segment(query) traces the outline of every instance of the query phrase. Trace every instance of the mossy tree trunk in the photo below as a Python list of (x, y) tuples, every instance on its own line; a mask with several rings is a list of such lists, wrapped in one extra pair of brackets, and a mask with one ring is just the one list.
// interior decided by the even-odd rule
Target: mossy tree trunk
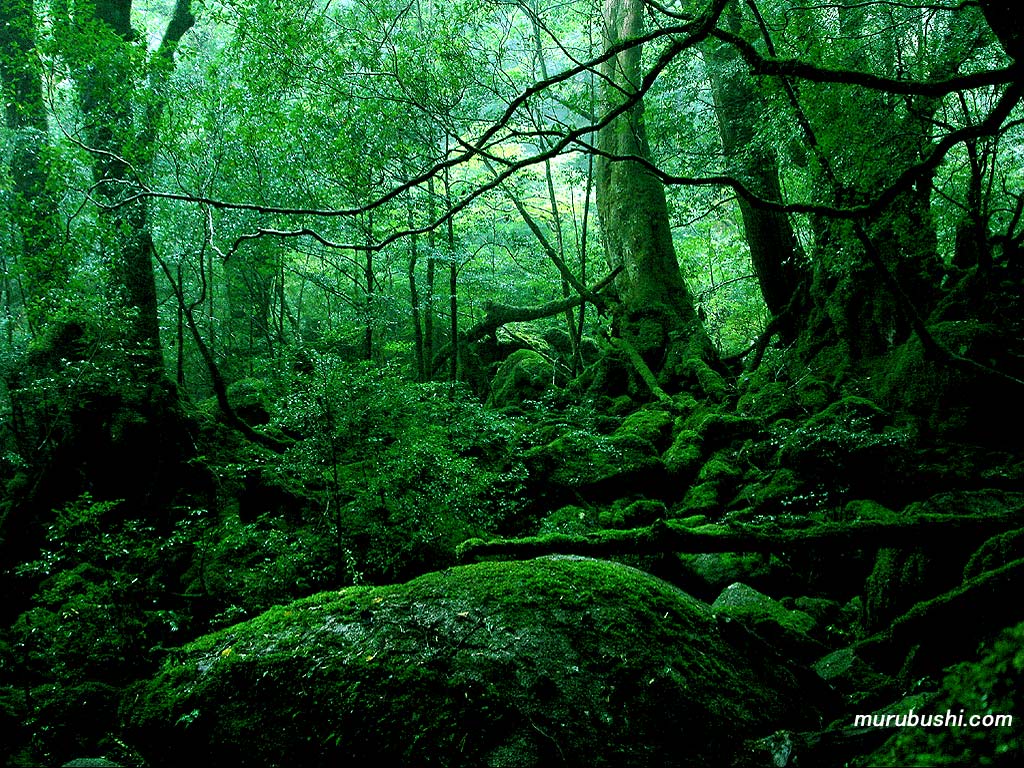
[[(611, 269), (623, 268), (616, 285), (621, 303), (618, 320), (620, 336), (637, 350), (649, 367), (667, 384), (682, 376), (689, 359), (714, 360), (716, 355), (696, 311), (693, 299), (681, 275), (673, 244), (663, 182), (643, 163), (652, 157), (644, 124), (643, 100), (639, 100), (601, 129), (597, 138), (596, 193), (606, 258)], [(603, 109), (611, 111), (636, 96), (642, 77), (642, 49), (638, 44), (609, 59), (602, 67), (604, 80)], [(644, 4), (639, 0), (605, 0), (603, 7), (604, 41), (605, 49), (642, 34)]]
[[(778, 160), (772, 148), (756, 140), (757, 125), (761, 119), (760, 100), (750, 76), (740, 68), (740, 54), (730, 44), (712, 43), (705, 53), (723, 151), (730, 173), (761, 199), (781, 203)], [(784, 341), (792, 341), (800, 325), (800, 312), (791, 306), (809, 273), (806, 257), (796, 237), (789, 216), (754, 205), (741, 196), (738, 201), (753, 270), (768, 310), (779, 319), (778, 330)], [(734, 33), (741, 33), (740, 6), (733, 4), (726, 10), (724, 19)]]
[(13, 134), (10, 168), (12, 180), (11, 205), (12, 220), (21, 236), (21, 246), (18, 261), (19, 273), (24, 276), (24, 303), (31, 333), (37, 333), (48, 314), (47, 308), (54, 289), (66, 286), (70, 265), (58, 248), (60, 229), (57, 201), (52, 188), (47, 157), (49, 123), (36, 50), (36, 24), (33, 0), (0, 0), (0, 78), (5, 106), (6, 126)]
[[(937, 303), (942, 272), (937, 231), (931, 205), (933, 175), (923, 174), (914, 184), (902, 189), (883, 213), (867, 223), (815, 218), (814, 275), (811, 292), (811, 316), (801, 342), (801, 359), (816, 362), (838, 377), (853, 374), (889, 354), (912, 335), (915, 318), (927, 316)], [(896, 182), (902, 170), (923, 162), (933, 152), (933, 118), (941, 102), (931, 96), (903, 96), (881, 92), (844, 93), (840, 87), (831, 100), (844, 99), (850, 123), (848, 131), (828, 133), (822, 124), (817, 137), (809, 136), (808, 145), (818, 154), (820, 198), (840, 208), (865, 204)], [(861, 46), (846, 54), (842, 65), (856, 71), (872, 71), (890, 77), (901, 77), (900, 43), (892, 26), (884, 24), (886, 11), (852, 2), (839, 8), (838, 17), (841, 40), (858, 40), (881, 28), (876, 46)], [(952, 24), (944, 36), (937, 33), (928, 38), (930, 68), (921, 78), (954, 76), (971, 33)], [(872, 158), (872, 162), (854, 165), (855, 153)]]
[(164, 101), (159, 87), (173, 66), (173, 50), (194, 22), (188, 0), (178, 0), (158, 51), (150, 57), (131, 23), (132, 0), (96, 0), (95, 5), (78, 7), (70, 25), (66, 25), (65, 54), (73, 63), (88, 141), (93, 151), (93, 172), (99, 196), (106, 205), (103, 214), (107, 224), (108, 244), (115, 280), (132, 319), (130, 346), (139, 359), (154, 370), (162, 367), (153, 248), (146, 198), (140, 196), (139, 176), (152, 161), (156, 126)]

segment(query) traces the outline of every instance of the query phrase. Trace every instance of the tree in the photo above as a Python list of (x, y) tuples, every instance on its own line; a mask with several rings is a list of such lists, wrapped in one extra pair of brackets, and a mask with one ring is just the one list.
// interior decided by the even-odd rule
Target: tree
[(164, 106), (162, 87), (172, 66), (175, 47), (194, 23), (189, 0), (178, 0), (158, 48), (151, 55), (141, 46), (138, 33), (132, 25), (132, 0), (100, 0), (71, 7), (60, 25), (65, 56), (73, 68), (84, 122), (84, 134), (93, 157), (92, 172), (108, 229), (107, 250), (127, 308), (134, 315), (131, 345), (150, 370), (162, 369), (157, 292), (148, 199), (138, 196), (140, 182), (153, 159), (156, 126)]
[(0, 82), (3, 88), (6, 125), (14, 134), (14, 147), (11, 155), (12, 197), (12, 219), (21, 237), (20, 270), (25, 277), (23, 300), (27, 306), (29, 331), (36, 334), (47, 315), (54, 289), (64, 286), (69, 275), (68, 258), (59, 249), (61, 236), (57, 201), (51, 181), (47, 155), (49, 148), (49, 120), (43, 96), (43, 87), (36, 44), (36, 21), (33, 0), (1, 0), (0, 5)]
[[(777, 150), (756, 133), (762, 120), (762, 99), (749, 75), (740, 68), (741, 56), (734, 47), (719, 41), (712, 41), (706, 47), (706, 56), (723, 150), (730, 175), (739, 180), (753, 193), (765, 200), (782, 203)], [(768, 309), (780, 325), (777, 329), (785, 342), (793, 341), (800, 326), (803, 306), (796, 306), (799, 291), (806, 289), (809, 273), (806, 257), (797, 239), (788, 215), (783, 212), (755, 205), (748, 198), (740, 197), (738, 201), (752, 267)], [(727, 27), (733, 34), (742, 34), (744, 21), (738, 4), (731, 4), (724, 15)]]
[[(636, 44), (614, 53), (602, 66), (604, 110), (621, 112), (600, 129), (597, 141), (596, 192), (606, 259), (611, 270), (623, 268), (616, 285), (621, 303), (619, 318), (621, 338), (633, 347), (652, 370), (676, 379), (684, 374), (683, 365), (690, 360), (712, 361), (716, 356), (696, 311), (691, 294), (681, 276), (674, 249), (663, 183), (648, 165), (651, 155), (644, 122), (642, 45)], [(605, 0), (603, 7), (603, 30), (605, 49), (610, 52), (643, 33), (644, 5), (640, 0)]]

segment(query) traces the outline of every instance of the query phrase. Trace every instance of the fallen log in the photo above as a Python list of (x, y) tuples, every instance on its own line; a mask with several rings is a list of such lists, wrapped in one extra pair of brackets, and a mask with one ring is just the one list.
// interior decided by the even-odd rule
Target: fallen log
[(976, 537), (978, 543), (998, 533), (1024, 527), (1024, 507), (998, 513), (959, 515), (925, 513), (894, 520), (865, 520), (849, 522), (821, 522), (802, 528), (748, 524), (711, 524), (695, 527), (676, 520), (658, 521), (646, 527), (623, 530), (603, 530), (579, 536), (557, 534), (513, 539), (473, 539), (463, 542), (457, 549), (460, 560), (470, 562), (487, 557), (522, 559), (554, 554), (566, 554), (596, 557), (632, 554), (662, 554), (670, 552), (702, 553), (713, 552), (777, 552), (785, 550), (830, 547), (846, 549), (915, 546), (926, 544), (962, 543)]

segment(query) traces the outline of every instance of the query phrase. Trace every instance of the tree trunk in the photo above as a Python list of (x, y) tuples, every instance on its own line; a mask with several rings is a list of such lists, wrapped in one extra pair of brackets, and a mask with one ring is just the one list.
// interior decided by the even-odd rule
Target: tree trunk
[(1024, 21), (1018, 0), (980, 0), (980, 6), (989, 25), (1007, 54), (1017, 62), (1024, 61)]
[[(738, 68), (740, 54), (731, 45), (712, 43), (706, 57), (724, 155), (731, 174), (741, 181), (754, 193), (763, 199), (781, 202), (778, 161), (773, 152), (755, 142), (756, 127), (760, 119), (759, 101), (749, 75)], [(757, 207), (741, 196), (738, 202), (754, 273), (757, 277), (765, 303), (773, 317), (778, 317), (788, 309), (809, 272), (805, 255), (799, 245), (787, 215)], [(791, 311), (778, 322), (778, 331), (784, 341), (793, 341), (801, 319)], [(734, 5), (726, 12), (733, 32), (740, 32), (740, 16), (738, 7)]]
[(35, 14), (32, 0), (0, 0), (0, 81), (3, 87), (6, 125), (14, 133), (11, 159), (12, 193), (11, 211), (13, 220), (21, 235), (20, 269), (25, 278), (26, 296), (21, 297), (25, 303), (30, 330), (34, 333), (47, 316), (47, 297), (52, 289), (66, 285), (69, 272), (67, 260), (55, 248), (60, 236), (57, 202), (49, 188), (49, 170), (44, 151), (48, 143), (48, 120), (35, 50)]
[[(640, 161), (651, 158), (645, 129), (642, 99), (638, 101), (600, 130), (597, 141), (596, 184), (598, 210), (609, 268), (624, 268), (616, 285), (621, 305), (618, 315), (619, 331), (664, 383), (675, 383), (687, 377), (686, 368), (695, 358), (706, 362), (718, 359), (695, 310), (693, 299), (680, 273), (674, 249), (663, 183)], [(641, 78), (641, 46), (633, 46), (604, 63), (604, 110), (616, 109), (627, 99), (635, 97)], [(604, 0), (604, 44), (607, 48), (641, 34), (643, 25), (643, 3), (639, 0)]]
[[(155, 125), (163, 104), (159, 93), (149, 93), (141, 125), (136, 124), (133, 111), (143, 78), (131, 47), (138, 35), (131, 25), (132, 0), (96, 0), (92, 14), (83, 7), (74, 21), (74, 28), (85, 33), (70, 43), (69, 54), (75, 58), (80, 101), (86, 124), (86, 137), (94, 150), (93, 175), (98, 184), (97, 193), (111, 208), (106, 210), (111, 257), (115, 279), (124, 292), (125, 304), (133, 316), (130, 344), (144, 361), (154, 368), (162, 367), (153, 249), (148, 219), (148, 208), (145, 198), (124, 202), (139, 190), (135, 175), (148, 165), (152, 154)], [(156, 56), (169, 59), (181, 37), (190, 29), (194, 21), (190, 11), (190, 0), (179, 0)], [(92, 35), (107, 36), (107, 41), (96, 40)]]

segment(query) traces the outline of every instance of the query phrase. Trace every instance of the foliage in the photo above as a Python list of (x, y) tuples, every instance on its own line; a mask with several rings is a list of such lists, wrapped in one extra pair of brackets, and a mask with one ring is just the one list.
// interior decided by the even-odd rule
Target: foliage
[(151, 522), (119, 516), (120, 501), (95, 501), (86, 493), (57, 512), (40, 558), (19, 566), (19, 579), (35, 588), (31, 607), (19, 616), (10, 629), (9, 642), (18, 667), (4, 683), (4, 690), (25, 692), (16, 709), (18, 718), (31, 729), (36, 760), (58, 761), (113, 737), (121, 686), (152, 668), (158, 646), (187, 636), (191, 619), (187, 608), (170, 599), (155, 600), (154, 595), (164, 595), (175, 586), (175, 569), (188, 550), (191, 531), (184, 536), (161, 536)]
[(464, 390), (441, 384), (414, 384), (369, 365), (349, 365), (329, 355), (310, 355), (311, 372), (297, 374), (279, 404), (274, 426), (302, 437), (273, 471), (284, 485), (314, 492), (323, 518), (336, 542), (338, 563), (346, 581), (389, 581), (449, 563), (456, 543), (486, 530), (497, 531), (510, 522), (521, 503), (523, 468), (515, 456), (516, 422), (476, 403)]

